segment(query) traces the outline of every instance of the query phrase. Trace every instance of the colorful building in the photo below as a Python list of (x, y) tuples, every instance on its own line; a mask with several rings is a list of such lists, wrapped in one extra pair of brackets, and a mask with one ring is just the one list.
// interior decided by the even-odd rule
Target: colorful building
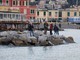
[(80, 8), (68, 8), (70, 9), (67, 9), (63, 10), (65, 9), (57, 10), (51, 10), (41, 9), (37, 9), (36, 12), (36, 20), (45, 20), (52, 21), (50, 20), (54, 21), (56, 20), (57, 21), (67, 21), (67, 18), (70, 17), (80, 17)]
[[(35, 19), (36, 14), (35, 11), (37, 7), (36, 6), (36, 5), (33, 6), (28, 3), (32, 0), (0, 0), (0, 6), (3, 7), (1, 6), (7, 6), (11, 8), (8, 8), (11, 12), (16, 11), (18, 10), (20, 13), (24, 13), (26, 18), (26, 19), (30, 20), (28, 19)], [(6, 7), (4, 7), (4, 8), (5, 8)], [(3, 9), (3, 11), (4, 11), (4, 10)]]
[(46, 20), (50, 21), (51, 20), (58, 20), (56, 21), (60, 20), (59, 21), (61, 20), (66, 21), (68, 17), (75, 17), (73, 16), (78, 17), (80, 16), (80, 8), (71, 8), (67, 9), (63, 10), (65, 9), (60, 10), (62, 9), (58, 10), (50, 10), (43, 8), (45, 9), (40, 9), (36, 7), (38, 6), (34, 5), (30, 5), (30, 2), (32, 1), (33, 3), (34, 0), (4, 0), (0, 0), (0, 11), (2, 11), (6, 12), (4, 11), (9, 12), (17, 12), (23, 14), (24, 14), (24, 15), (26, 18), (26, 20), (32, 20), (30, 19), (35, 20), (44, 20), (42, 21)]

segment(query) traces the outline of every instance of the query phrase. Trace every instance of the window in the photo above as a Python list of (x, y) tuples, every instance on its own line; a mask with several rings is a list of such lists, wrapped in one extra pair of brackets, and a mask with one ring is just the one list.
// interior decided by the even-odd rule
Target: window
[(3, 14), (0, 14), (0, 19), (3, 19)]
[(18, 19), (18, 15), (16, 15), (16, 19)]
[(37, 13), (38, 17), (39, 15), (39, 10)]
[(51, 12), (49, 12), (49, 16), (51, 16)]
[(32, 19), (32, 17), (29, 18)]
[(6, 4), (10, 3), (8, 2), (10, 1), (6, 0)]
[(44, 15), (45, 17), (46, 13), (44, 10)]
[(8, 14), (8, 19), (11, 19), (11, 14)]
[(34, 14), (34, 10), (31, 10), (31, 14)]
[(20, 4), (21, 6), (21, 2), (20, 0)]
[(69, 13), (68, 11), (67, 16), (70, 16), (70, 12)]
[(15, 14), (14, 15), (13, 13), (12, 18), (15, 18)]
[(32, 18), (35, 19), (35, 17)]
[(2, 0), (0, 0), (0, 4), (2, 4)]
[(17, 2), (13, 1), (13, 5), (16, 5), (16, 3)]
[(10, 19), (12, 19), (11, 14), (10, 15)]
[(35, 17), (30, 17), (30, 19), (35, 19)]
[(4, 18), (7, 18), (7, 14), (4, 14)]
[(59, 16), (58, 15), (58, 12), (55, 12), (55, 17)]
[(27, 5), (27, 0), (26, 2), (26, 7)]
[(74, 12), (74, 16), (77, 16), (77, 12)]
[(62, 11), (59, 11), (59, 17), (62, 17)]

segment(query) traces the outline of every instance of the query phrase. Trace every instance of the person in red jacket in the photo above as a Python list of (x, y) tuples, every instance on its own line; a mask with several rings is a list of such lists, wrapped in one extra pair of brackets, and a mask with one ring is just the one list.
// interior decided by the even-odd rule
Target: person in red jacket
[(53, 28), (53, 24), (51, 22), (50, 25), (50, 35), (54, 34), (52, 32)]

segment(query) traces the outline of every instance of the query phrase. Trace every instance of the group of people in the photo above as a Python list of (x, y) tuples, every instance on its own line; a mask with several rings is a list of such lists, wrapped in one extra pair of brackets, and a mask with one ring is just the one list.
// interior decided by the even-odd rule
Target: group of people
[[(54, 29), (54, 35), (55, 34), (59, 35), (59, 28), (55, 23), (53, 27), (53, 23), (50, 23), (50, 26), (47, 22), (47, 20), (44, 24), (44, 34), (47, 34), (48, 29), (50, 31), (50, 35), (52, 35), (53, 33), (52, 32)], [(28, 23), (28, 31), (30, 31), (30, 36), (34, 36), (34, 28), (33, 23), (29, 22)]]
[[(52, 32), (54, 29), (54, 35), (55, 34), (59, 35), (59, 28), (56, 24), (56, 22), (54, 26), (53, 27), (53, 23), (50, 23), (50, 27), (46, 21), (44, 24), (44, 34), (47, 34), (47, 30), (51, 31), (50, 32), (50, 36), (51, 35), (53, 34)], [(48, 28), (49, 26), (49, 30)]]

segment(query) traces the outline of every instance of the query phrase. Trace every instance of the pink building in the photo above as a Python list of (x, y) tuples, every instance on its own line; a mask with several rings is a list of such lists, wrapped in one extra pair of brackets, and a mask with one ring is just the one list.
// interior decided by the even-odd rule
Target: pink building
[(36, 5), (33, 5), (33, 6), (28, 3), (32, 0), (0, 0), (0, 6), (9, 6), (13, 9), (19, 9), (20, 13), (24, 13), (26, 17), (26, 19), (35, 19), (36, 14), (35, 13), (36, 7), (37, 9)]

